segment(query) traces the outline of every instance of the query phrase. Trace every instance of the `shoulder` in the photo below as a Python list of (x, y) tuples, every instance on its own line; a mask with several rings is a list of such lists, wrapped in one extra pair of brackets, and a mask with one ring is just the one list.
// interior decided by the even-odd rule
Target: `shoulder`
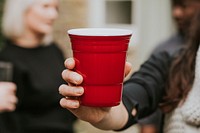
[(159, 44), (153, 51), (153, 53), (157, 53), (162, 51), (166, 51), (172, 54), (177, 50), (183, 47), (184, 45), (184, 40), (182, 36), (178, 34), (175, 35), (171, 37), (165, 41)]
[(151, 57), (147, 59), (146, 63), (161, 64), (163, 64), (170, 63), (173, 59), (175, 55), (176, 54), (170, 54), (170, 53), (166, 51), (162, 51), (160, 52), (154, 53), (150, 56)]

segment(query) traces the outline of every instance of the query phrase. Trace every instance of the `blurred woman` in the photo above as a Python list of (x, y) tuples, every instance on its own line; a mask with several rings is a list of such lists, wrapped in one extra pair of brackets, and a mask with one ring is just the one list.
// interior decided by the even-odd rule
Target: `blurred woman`
[(63, 81), (60, 74), (64, 68), (63, 64), (64, 58), (63, 54), (53, 41), (52, 34), (52, 27), (54, 22), (58, 16), (58, 0), (6, 0), (2, 25), (3, 33), (6, 39), (6, 40), (0, 53), (0, 60), (11, 62), (14, 66), (13, 81), (17, 86), (17, 90), (16, 94), (18, 101), (15, 112), (15, 121), (4, 120), (6, 126), (4, 133), (9, 132), (16, 133), (14, 132), (25, 133), (73, 133), (73, 124), (76, 119), (70, 112), (67, 112), (59, 106), (59, 99), (61, 98), (57, 91), (58, 86), (63, 83)]

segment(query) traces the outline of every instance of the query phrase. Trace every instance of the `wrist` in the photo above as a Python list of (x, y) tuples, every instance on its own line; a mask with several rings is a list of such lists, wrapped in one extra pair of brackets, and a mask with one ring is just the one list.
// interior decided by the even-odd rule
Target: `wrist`
[(120, 129), (124, 127), (128, 120), (128, 111), (127, 113), (126, 109), (122, 103), (120, 105), (110, 108), (110, 109), (103, 119), (97, 123), (93, 124), (92, 125), (100, 129), (105, 130), (116, 130)]

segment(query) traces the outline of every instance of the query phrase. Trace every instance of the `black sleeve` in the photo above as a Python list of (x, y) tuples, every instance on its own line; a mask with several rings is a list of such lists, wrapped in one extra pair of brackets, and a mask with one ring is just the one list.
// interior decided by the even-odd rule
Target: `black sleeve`
[[(168, 75), (168, 73), (171, 62), (172, 59), (168, 53), (164, 52), (155, 55), (152, 55), (143, 65), (142, 64), (140, 69), (131, 76), (129, 80), (128, 80), (124, 83), (123, 96), (123, 103), (125, 106), (129, 114), (129, 119), (127, 123), (123, 129), (124, 129), (137, 122), (137, 119), (143, 118), (144, 117), (155, 111), (159, 103), (160, 101), (161, 103), (162, 98), (165, 93), (165, 86)], [(136, 117), (132, 117), (131, 112), (133, 108), (137, 108), (137, 115)]]

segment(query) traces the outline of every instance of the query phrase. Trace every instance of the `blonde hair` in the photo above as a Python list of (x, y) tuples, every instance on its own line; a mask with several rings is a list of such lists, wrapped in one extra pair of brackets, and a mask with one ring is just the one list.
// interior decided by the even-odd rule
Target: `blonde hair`
[[(26, 12), (37, 0), (5, 0), (4, 10), (3, 14), (2, 23), (2, 32), (5, 37), (12, 40), (13, 39), (17, 37), (19, 37), (24, 33), (25, 29), (24, 17)], [(44, 36), (43, 41), (44, 44), (47, 44), (51, 42), (52, 40), (52, 34), (47, 34), (49, 35)]]

